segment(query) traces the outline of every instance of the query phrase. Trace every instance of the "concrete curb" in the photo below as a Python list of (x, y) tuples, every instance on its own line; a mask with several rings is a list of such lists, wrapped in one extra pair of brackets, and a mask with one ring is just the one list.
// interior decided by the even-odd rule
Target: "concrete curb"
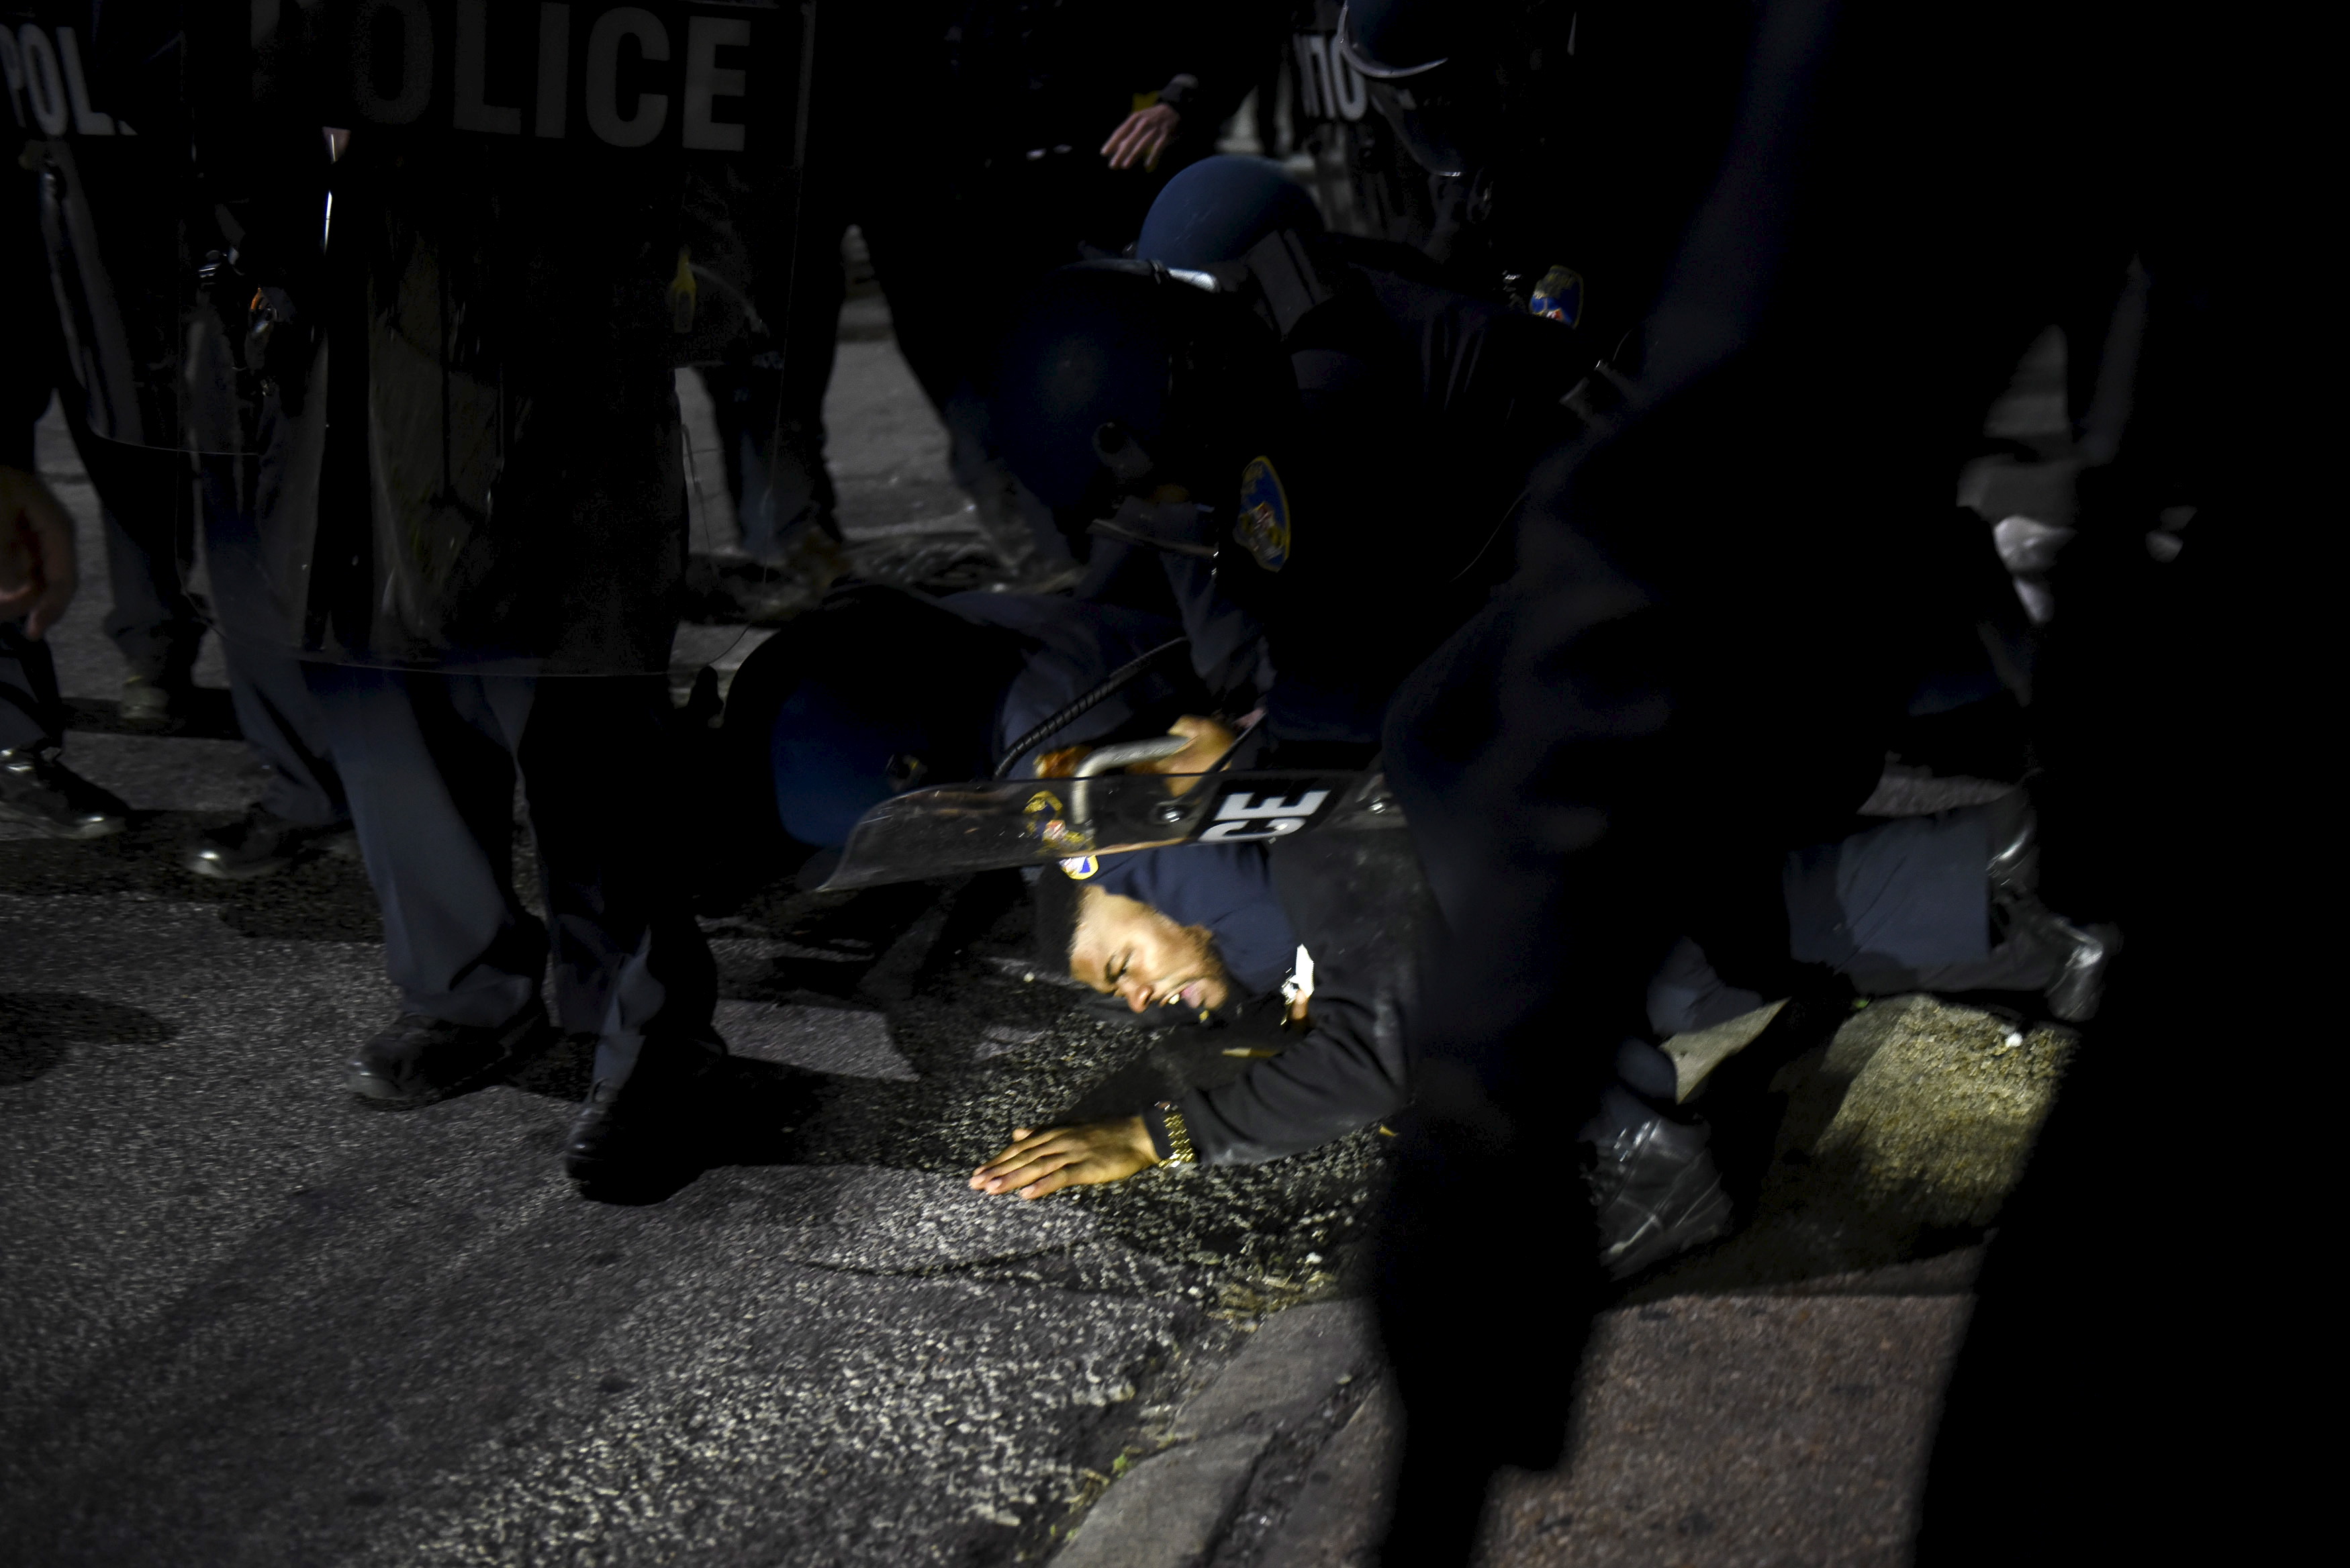
[(1293, 1307), (1268, 1319), (1225, 1367), (1179, 1408), (1166, 1430), (1171, 1446), (1138, 1463), (1104, 1494), (1053, 1563), (1055, 1568), (1195, 1568), (1209, 1563), (1347, 1563), (1357, 1560), (1356, 1537), (1375, 1543), (1380, 1521), (1365, 1498), (1382, 1495), (1400, 1430), (1399, 1413), (1375, 1375), (1381, 1362), (1368, 1303), (1354, 1300)]

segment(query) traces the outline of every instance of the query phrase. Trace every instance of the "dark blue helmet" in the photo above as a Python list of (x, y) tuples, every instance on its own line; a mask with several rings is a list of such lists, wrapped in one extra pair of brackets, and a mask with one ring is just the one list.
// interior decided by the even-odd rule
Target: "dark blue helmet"
[(761, 834), (777, 827), (805, 847), (837, 847), (867, 809), (911, 787), (985, 775), (993, 761), (996, 710), (1022, 666), (1024, 644), (1011, 633), (974, 624), (920, 597), (869, 583), (837, 591), (818, 608), (793, 621), (751, 654), (736, 675), (725, 708), (727, 770)]
[(1323, 218), (1309, 194), (1270, 159), (1219, 154), (1199, 161), (1170, 180), (1147, 214), (1135, 246), (1135, 256), (1178, 269), (1201, 269), (1215, 264), (1238, 261), (1264, 236), (1284, 229), (1315, 234), (1324, 231)]
[(991, 377), (991, 425), (999, 451), (1019, 478), (1048, 505), (1091, 508), (1096, 518), (1108, 515), (1122, 496), (1146, 495), (1167, 484), (1182, 485), (1202, 504), (1217, 505), (1253, 453), (1239, 447), (1269, 445), (1295, 406), (1295, 381), (1274, 334), (1238, 297), (1181, 281), (1155, 262), (1089, 262), (1061, 268), (1043, 281), (1016, 307)]

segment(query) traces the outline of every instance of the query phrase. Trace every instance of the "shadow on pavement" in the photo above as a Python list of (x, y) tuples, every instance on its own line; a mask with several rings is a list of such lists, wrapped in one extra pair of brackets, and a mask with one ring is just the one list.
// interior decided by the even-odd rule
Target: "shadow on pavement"
[(0, 993), (0, 1086), (30, 1083), (62, 1063), (74, 1044), (159, 1044), (172, 1038), (174, 1031), (161, 1019), (140, 1009), (71, 992), (23, 992)]
[(36, 897), (142, 896), (178, 902), (218, 904), (224, 923), (245, 936), (271, 940), (380, 942), (383, 935), (377, 900), (358, 857), (313, 853), (275, 877), (232, 883), (194, 876), (182, 864), (197, 831), (234, 820), (234, 813), (133, 812), (124, 833), (92, 841), (12, 840), (0, 844), (0, 892)]

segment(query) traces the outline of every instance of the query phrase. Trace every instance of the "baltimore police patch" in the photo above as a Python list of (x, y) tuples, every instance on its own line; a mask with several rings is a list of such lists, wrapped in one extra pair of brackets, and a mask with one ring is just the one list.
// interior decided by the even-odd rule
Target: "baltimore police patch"
[(1562, 321), (1571, 327), (1578, 324), (1584, 303), (1584, 281), (1576, 272), (1564, 265), (1553, 265), (1544, 275), (1533, 292), (1528, 307), (1533, 315)]
[(1234, 528), (1234, 537), (1267, 572), (1279, 572), (1287, 564), (1292, 549), (1292, 529), (1289, 507), (1282, 483), (1269, 458), (1260, 456), (1249, 461), (1241, 477), (1238, 517)]

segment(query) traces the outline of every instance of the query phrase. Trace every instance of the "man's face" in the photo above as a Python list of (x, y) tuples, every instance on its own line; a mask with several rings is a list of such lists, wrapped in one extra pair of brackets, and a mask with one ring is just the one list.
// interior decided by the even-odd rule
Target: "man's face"
[(1212, 949), (1211, 934), (1205, 927), (1183, 927), (1146, 903), (1090, 887), (1080, 889), (1076, 931), (1071, 952), (1071, 970), (1076, 978), (1100, 992), (1118, 994), (1137, 1012), (1171, 1002), (1191, 1012), (1220, 1010), (1232, 996), (1232, 981)]

